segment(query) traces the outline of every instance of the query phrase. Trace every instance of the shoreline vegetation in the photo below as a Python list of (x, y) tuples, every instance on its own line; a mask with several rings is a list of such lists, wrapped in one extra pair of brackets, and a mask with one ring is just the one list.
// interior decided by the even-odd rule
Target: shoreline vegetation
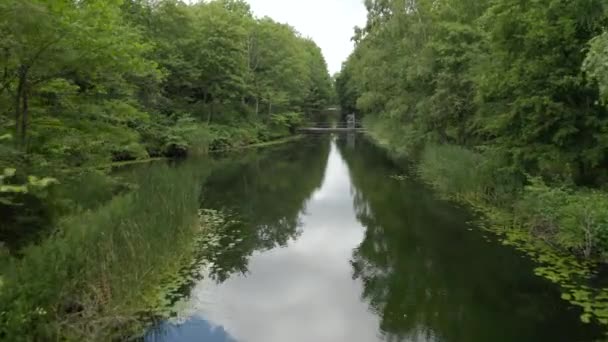
[[(289, 25), (254, 16), (247, 2), (239, 0), (221, 0), (191, 4), (179, 1), (117, 0), (67, 1), (8, 0), (0, 2), (0, 54), (0, 238), (0, 339), (15, 341), (46, 340), (103, 340), (138, 333), (139, 316), (164, 303), (157, 287), (191, 259), (196, 238), (208, 222), (199, 212), (204, 181), (213, 168), (212, 160), (203, 170), (189, 162), (188, 157), (278, 144), (297, 139), (296, 128), (316, 120), (335, 98), (332, 82), (320, 48)], [(145, 163), (166, 159), (181, 161), (150, 167)], [(113, 166), (142, 165), (112, 173)]]
[(404, 5), (402, 0), (367, 1), (367, 23), (354, 31), (355, 48), (336, 77), (336, 88), (341, 108), (347, 113), (356, 113), (370, 134), (394, 156), (406, 156), (416, 164), (416, 173), (445, 197), (469, 204), (488, 218), (487, 227), (504, 235), (506, 243), (513, 243), (541, 263), (535, 272), (561, 285), (564, 299), (584, 309), (581, 320), (608, 324), (608, 295), (602, 270), (608, 262), (608, 44), (608, 8), (602, 0), (578, 1), (544, 0), (530, 3), (513, 0), (476, 1), (468, 0), (422, 0)]
[[(80, 172), (92, 172), (100, 182), (116, 186), (131, 185), (119, 194), (108, 195), (108, 200), (89, 210), (75, 212), (58, 218), (57, 232), (36, 245), (29, 245), (19, 251), (20, 256), (12, 257), (5, 250), (0, 256), (0, 292), (2, 336), (11, 336), (15, 341), (28, 336), (60, 336), (69, 340), (103, 340), (136, 336), (153, 320), (170, 314), (171, 297), (192, 275), (181, 274), (195, 269), (191, 263), (201, 261), (196, 255), (201, 253), (205, 241), (222, 234), (223, 220), (222, 213), (198, 208), (204, 180), (212, 171), (214, 162), (209, 159), (209, 165), (202, 171), (187, 161), (175, 168), (167, 164), (121, 176), (118, 184), (112, 178), (90, 169)], [(302, 139), (302, 134), (217, 152), (235, 152), (246, 149), (269, 147)], [(112, 166), (122, 166), (168, 160), (167, 158), (127, 162)], [(93, 187), (103, 186), (97, 183)]]
[[(305, 135), (298, 134), (296, 135), (291, 135), (274, 139), (264, 142), (260, 142), (227, 148), (222, 150), (211, 150), (206, 153), (208, 154), (230, 152), (234, 152), (243, 150), (267, 147), (278, 145), (295, 141), (302, 139)], [(94, 166), (91, 168), (100, 170), (108, 168), (114, 168), (133, 165), (152, 163), (153, 162), (170, 160), (170, 157), (158, 157), (154, 158), (150, 158), (128, 161), (114, 162), (107, 164)], [(67, 169), (66, 172), (76, 172), (86, 170), (84, 169)]]
[(2, 334), (12, 340), (26, 339), (33, 336), (55, 336), (75, 340), (104, 340), (138, 334), (142, 323), (142, 316), (161, 310), (165, 294), (162, 284), (192, 259), (198, 241), (209, 227), (203, 226), (199, 203), (204, 179), (211, 169), (201, 170), (190, 164), (173, 168), (167, 165), (158, 166), (136, 173), (136, 189), (117, 195), (94, 209), (76, 213), (60, 219), (56, 233), (39, 243), (23, 248), (20, 257), (5, 256), (2, 269), (3, 283), (0, 289), (0, 302), (2, 306)]
[[(534, 273), (558, 285), (562, 294), (562, 299), (582, 309), (581, 320), (586, 323), (594, 321), (608, 327), (608, 287), (593, 285), (598, 277), (604, 277), (599, 270), (606, 261), (603, 256), (585, 257), (551, 241), (551, 236), (539, 236), (537, 217), (529, 215), (530, 210), (556, 210), (545, 202), (531, 204), (530, 196), (540, 196), (534, 192), (540, 191), (542, 196), (557, 196), (540, 199), (561, 201), (566, 205), (570, 202), (568, 196), (577, 196), (576, 191), (549, 187), (543, 183), (532, 183), (524, 188), (532, 194), (523, 194), (509, 202), (496, 203), (486, 197), (485, 193), (475, 186), (483, 181), (477, 171), (484, 162), (479, 155), (456, 146), (429, 144), (414, 156), (401, 150), (389, 140), (368, 120), (366, 124), (366, 135), (377, 145), (386, 151), (390, 157), (396, 160), (404, 158), (413, 162), (410, 172), (437, 191), (438, 195), (446, 199), (466, 206), (480, 215), (474, 220), (477, 226), (499, 236), (501, 242), (514, 248), (525, 254), (537, 263)], [(574, 208), (574, 216), (584, 213), (601, 217), (608, 215), (606, 198), (608, 194), (596, 192), (590, 199), (584, 198), (595, 203), (584, 202), (584, 208), (578, 207)], [(596, 207), (596, 211), (584, 210), (588, 207)], [(580, 220), (591, 219), (595, 218), (584, 217)], [(531, 198), (536, 201), (541, 200), (536, 197)], [(398, 179), (406, 176), (394, 176)]]

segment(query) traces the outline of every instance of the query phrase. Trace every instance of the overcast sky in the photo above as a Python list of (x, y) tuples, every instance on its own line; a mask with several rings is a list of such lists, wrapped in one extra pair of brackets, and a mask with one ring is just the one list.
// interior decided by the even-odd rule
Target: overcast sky
[[(302, 235), (289, 242), (287, 246), (266, 251), (258, 251), (248, 258), (248, 272), (244, 274), (232, 274), (228, 280), (220, 284), (207, 277), (200, 281), (193, 290), (189, 299), (175, 321), (184, 324), (170, 327), (168, 331), (169, 337), (160, 340), (171, 340), (196, 341), (213, 334), (222, 336), (206, 339), (210, 341), (292, 342), (331, 341), (365, 342), (385, 340), (379, 337), (380, 319), (363, 297), (364, 285), (360, 278), (353, 279), (352, 252), (365, 238), (365, 227), (358, 221), (353, 204), (353, 187), (347, 165), (336, 145), (332, 143), (322, 186), (313, 195), (300, 216)], [(199, 338), (187, 339), (188, 335)]]
[(259, 17), (268, 16), (279, 22), (287, 23), (296, 28), (302, 35), (312, 38), (322, 49), (331, 74), (340, 71), (342, 62), (352, 53), (353, 44), (350, 40), (354, 33), (354, 26), (363, 26), (366, 21), (366, 11), (362, 0), (248, 0), (255, 15)]
[[(250, 5), (256, 17), (268, 16), (276, 21), (289, 24), (294, 27), (304, 36), (312, 38), (321, 48), (327, 62), (330, 74), (340, 71), (342, 62), (349, 56), (354, 47), (351, 39), (354, 34), (354, 26), (364, 26), (366, 22), (366, 10), (362, 0), (246, 0)], [(188, 3), (195, 3), (197, 0), (183, 0)]]

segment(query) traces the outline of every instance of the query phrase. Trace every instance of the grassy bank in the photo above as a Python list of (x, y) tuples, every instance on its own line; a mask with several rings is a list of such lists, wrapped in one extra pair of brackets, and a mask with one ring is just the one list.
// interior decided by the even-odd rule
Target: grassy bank
[[(186, 160), (175, 163), (153, 163), (126, 169), (111, 177), (102, 171), (82, 170), (69, 177), (76, 177), (49, 190), (44, 202), (39, 204), (41, 208), (46, 208), (45, 203), (55, 203), (57, 207), (49, 208), (53, 215), (35, 224), (39, 233), (26, 236), (15, 245), (0, 246), (0, 338), (13, 341), (61, 339), (76, 340), (107, 340), (112, 338), (136, 335), (142, 327), (142, 315), (154, 315), (165, 310), (168, 303), (165, 295), (184, 279), (177, 272), (187, 268), (199, 251), (199, 243), (216, 230), (213, 226), (217, 219), (209, 216), (209, 211), (199, 211), (204, 181), (213, 169), (213, 160), (205, 159), (208, 163), (202, 168), (194, 161)], [(299, 139), (300, 135), (231, 148), (230, 150), (275, 145)], [(111, 164), (105, 167), (129, 165), (145, 161), (132, 161)], [(20, 226), (16, 221), (14, 227), (17, 231)]]
[[(289, 135), (287, 136), (282, 136), (266, 141), (247, 144), (240, 143), (233, 146), (223, 148), (225, 149), (215, 150), (206, 150), (198, 155), (216, 152), (227, 152), (248, 149), (265, 147), (283, 144), (298, 140), (304, 137), (301, 135)], [(107, 164), (100, 165), (95, 167), (97, 169), (103, 169), (121, 167), (125, 166), (149, 163), (169, 159), (166, 157), (158, 157), (156, 158), (150, 158), (134, 160), (130, 161), (114, 162)], [(73, 169), (67, 171), (73, 171)]]
[(221, 150), (214, 150), (209, 152), (226, 152), (242, 150), (258, 148), (266, 147), (284, 144), (302, 139), (305, 136), (301, 135), (292, 135), (290, 136), (284, 137), (262, 142), (255, 143)]
[(407, 129), (403, 132), (378, 122), (369, 122), (367, 129), (369, 136), (379, 145), (388, 150), (394, 158), (405, 157), (414, 161), (414, 172), (425, 182), (434, 187), (441, 196), (466, 204), (482, 214), (478, 225), (502, 236), (503, 243), (511, 245), (533, 258), (538, 264), (535, 273), (559, 284), (563, 294), (562, 298), (583, 309), (582, 320), (586, 322), (595, 320), (608, 326), (608, 289), (591, 285), (596, 282), (601, 264), (605, 264), (608, 258), (608, 196), (606, 192), (578, 187), (555, 180), (545, 180), (526, 175), (510, 167), (497, 151), (479, 149), (474, 150), (452, 145), (427, 144), (407, 139)]
[(41, 243), (23, 249), (20, 256), (3, 255), (1, 264), (2, 282), (0, 289), (0, 338), (11, 341), (64, 339), (75, 340), (104, 340), (138, 331), (140, 315), (155, 308), (161, 299), (158, 285), (171, 274), (190, 261), (195, 249), (197, 239), (204, 231), (199, 213), (202, 184), (210, 168), (202, 170), (194, 165), (186, 163), (175, 168), (157, 165), (130, 176), (136, 178), (137, 190), (117, 196), (94, 210), (84, 211), (62, 219), (57, 232)]

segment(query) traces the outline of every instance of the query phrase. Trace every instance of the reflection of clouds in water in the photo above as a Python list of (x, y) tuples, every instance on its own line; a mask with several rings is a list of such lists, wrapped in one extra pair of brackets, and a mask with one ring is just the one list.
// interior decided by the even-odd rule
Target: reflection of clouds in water
[(147, 334), (145, 340), (149, 342), (165, 341), (170, 336), (171, 340), (186, 342), (197, 342), (201, 341), (210, 342), (236, 342), (236, 340), (227, 333), (223, 327), (215, 325), (205, 320), (192, 318), (185, 324), (181, 326), (176, 326), (166, 323), (158, 326)]
[(267, 342), (284, 341), (377, 341), (378, 318), (369, 312), (366, 303), (361, 302), (362, 283), (352, 280), (352, 269), (349, 262), (353, 251), (364, 239), (364, 228), (357, 222), (352, 205), (351, 186), (347, 166), (332, 142), (324, 183), (308, 204), (306, 213), (301, 217), (303, 232), (299, 239), (290, 243), (287, 247), (254, 254), (250, 259), (249, 275), (235, 276), (218, 286), (209, 281), (200, 282), (193, 291), (191, 304), (195, 306), (196, 315), (223, 326), (229, 334), (238, 340)]
[[(347, 194), (349, 193), (351, 184), (348, 172), (348, 167), (339, 152), (334, 142), (332, 142), (324, 177), (324, 182), (322, 186), (312, 197), (312, 202), (330, 199), (344, 201)], [(347, 199), (347, 205), (352, 206), (349, 199)]]

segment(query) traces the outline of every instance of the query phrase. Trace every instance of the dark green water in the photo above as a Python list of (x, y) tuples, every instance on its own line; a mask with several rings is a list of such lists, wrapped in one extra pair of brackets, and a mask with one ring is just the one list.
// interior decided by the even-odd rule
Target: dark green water
[(399, 180), (390, 177), (405, 172), (381, 151), (359, 137), (324, 137), (314, 137), (252, 155), (245, 154), (222, 161), (208, 178), (203, 196), (203, 207), (221, 210), (237, 221), (220, 241), (224, 251), (200, 269), (201, 279), (184, 291), (185, 299), (176, 307), (176, 318), (157, 324), (145, 337), (145, 341), (241, 341), (264, 342), (304, 341), (454, 341), (485, 342), (596, 341), (602, 333), (596, 326), (582, 324), (579, 319), (580, 310), (561, 300), (557, 287), (533, 274), (533, 264), (526, 258), (467, 223), (473, 218), (468, 211), (438, 199), (429, 189), (413, 179)]

